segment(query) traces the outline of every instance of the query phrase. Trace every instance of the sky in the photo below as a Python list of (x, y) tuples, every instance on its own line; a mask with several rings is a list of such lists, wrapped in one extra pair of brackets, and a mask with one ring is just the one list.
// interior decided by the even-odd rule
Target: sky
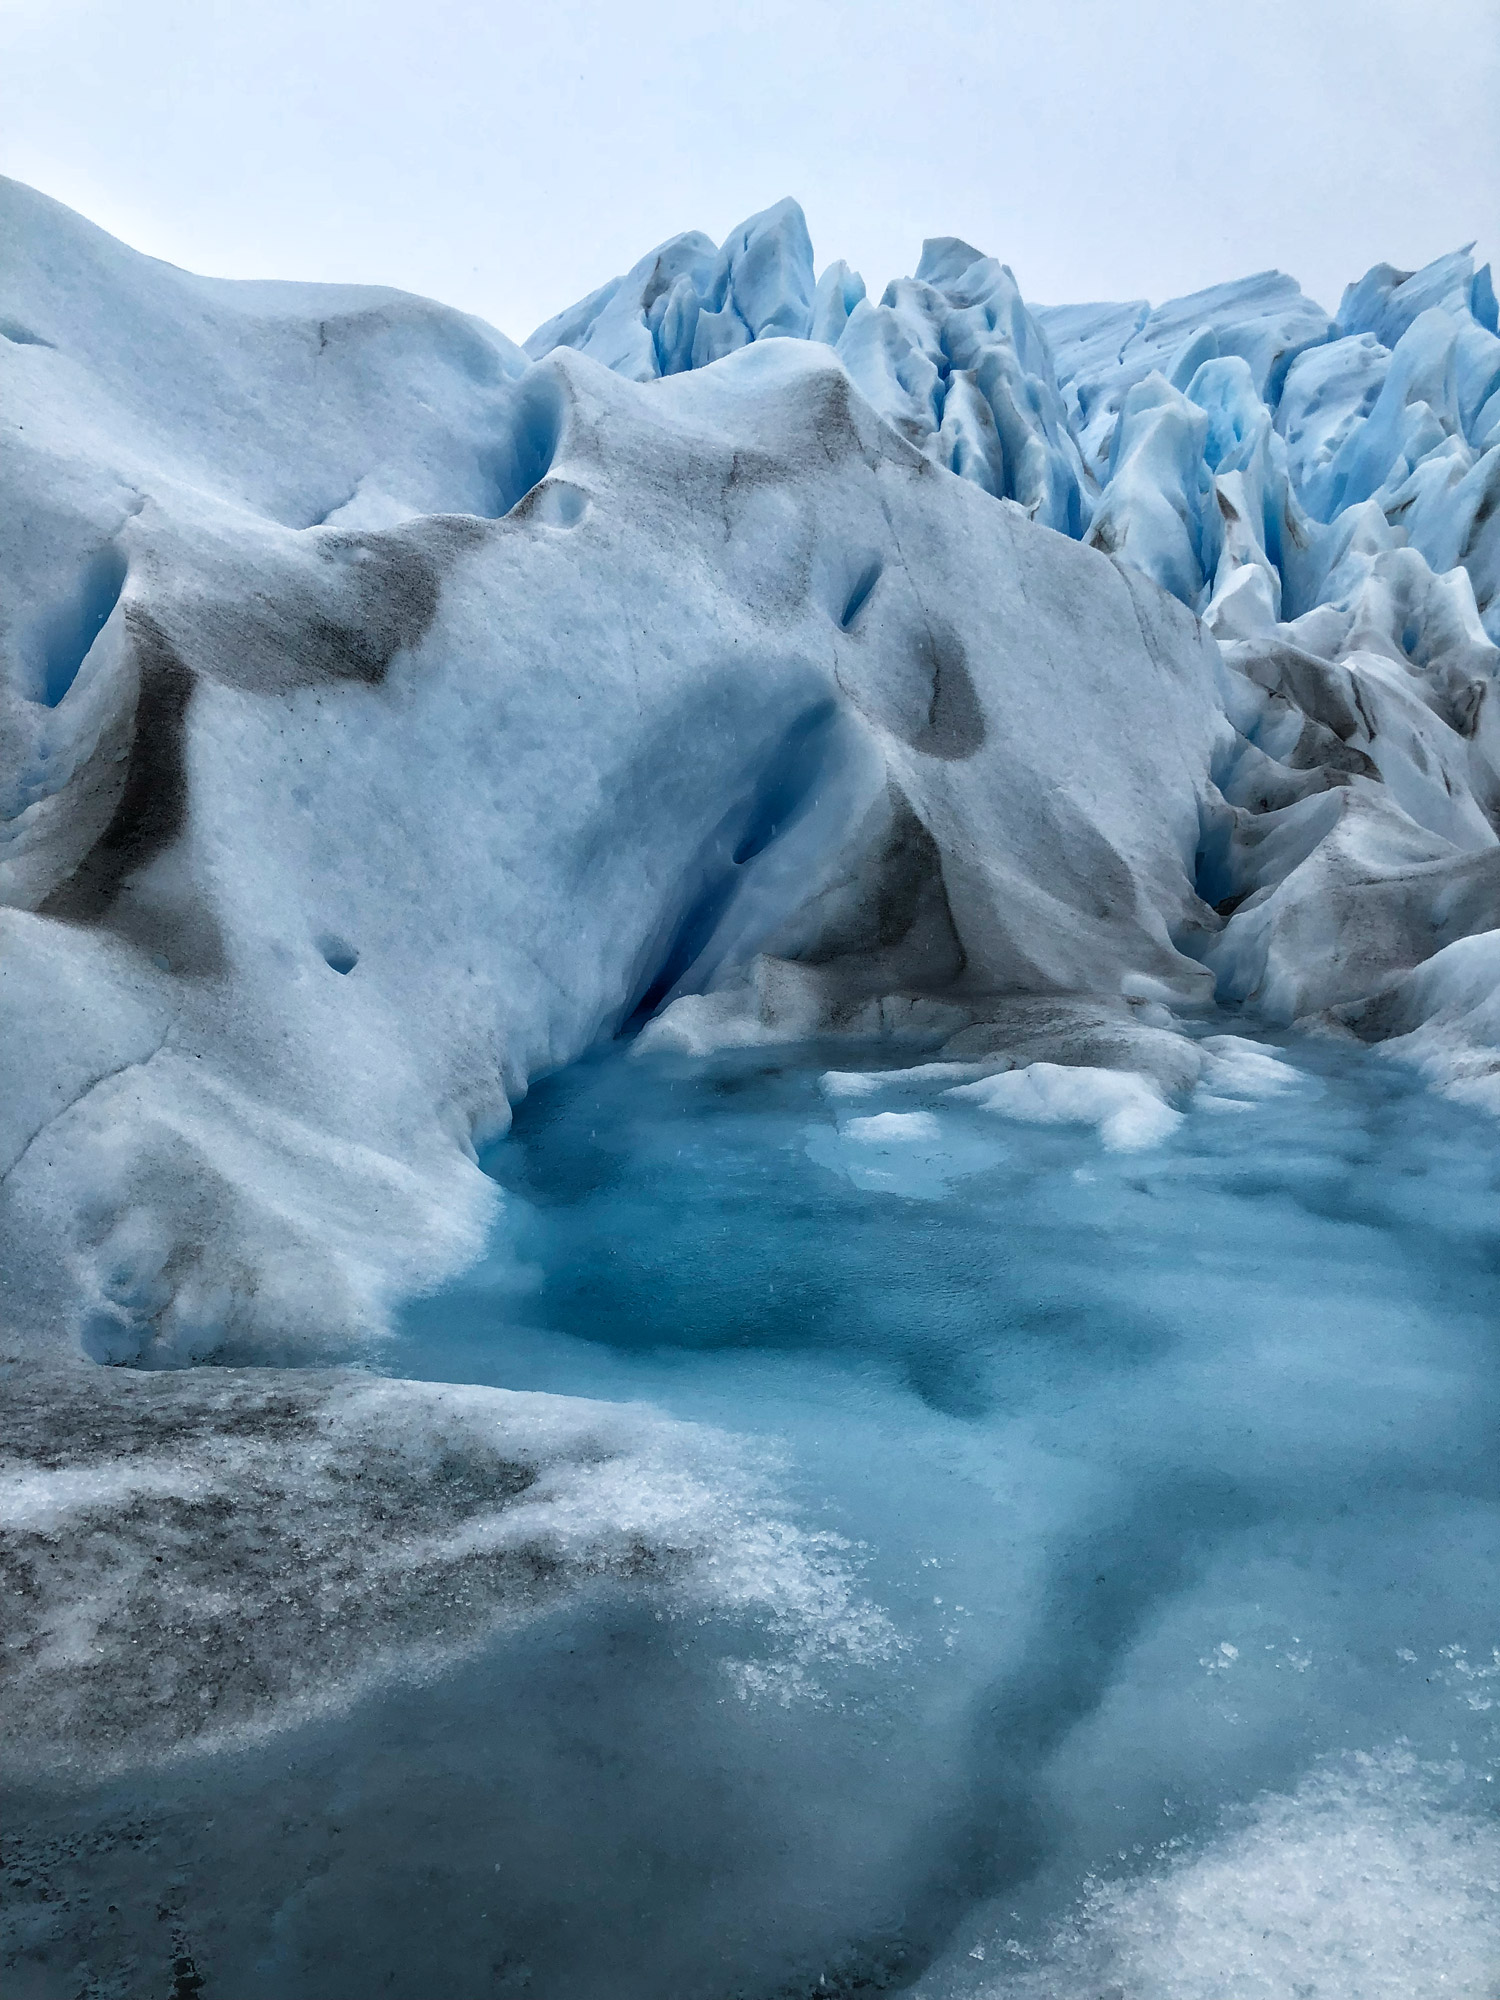
[(142, 250), (207, 274), (391, 283), (478, 313), (516, 338), (685, 227), (722, 238), (744, 217), (791, 193), (806, 209), (819, 266), (842, 255), (878, 290), (915, 266), (925, 234), (957, 234), (1010, 263), (1032, 302), (1169, 296), (1275, 265), (1327, 305), (1374, 261), (1414, 267), (1470, 239), (1500, 258), (1500, 0), (856, 0), (653, 0), (649, 7), (588, 0), (138, 0), (0, 0), (0, 169), (66, 202)]

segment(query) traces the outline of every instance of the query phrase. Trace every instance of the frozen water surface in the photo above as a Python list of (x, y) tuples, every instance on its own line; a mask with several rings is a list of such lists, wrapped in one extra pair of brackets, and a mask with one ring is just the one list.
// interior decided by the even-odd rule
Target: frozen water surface
[(1329, 1040), (1257, 1039), (1206, 1034), (1206, 1075), (1175, 1125), (1110, 1147), (1120, 1090), (995, 1102), (976, 1066), (851, 1060), (849, 1047), (589, 1059), (539, 1084), (485, 1164), (506, 1190), (505, 1222), (484, 1263), (410, 1308), (387, 1366), (396, 1374), (639, 1402), (735, 1436), (781, 1504), (735, 1559), (783, 1575), (782, 1594), (746, 1583), (746, 1616), (672, 1610), (619, 1578), (448, 1670), (236, 1757), (192, 1761), (45, 1809), (23, 1896), (89, 1894), (92, 1925), (173, 1935), (209, 1994), (777, 1995), (874, 1992), (1110, 1996), (1494, 1994), (1500, 1970), (1500, 1612), (1492, 1592), (1500, 1524), (1495, 1335), (1500, 1166), (1489, 1119), (1426, 1092), (1400, 1064)]

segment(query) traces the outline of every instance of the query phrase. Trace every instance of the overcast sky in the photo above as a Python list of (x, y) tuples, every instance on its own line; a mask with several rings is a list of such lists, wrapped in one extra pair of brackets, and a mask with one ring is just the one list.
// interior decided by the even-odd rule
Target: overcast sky
[(516, 338), (677, 230), (696, 226), (721, 239), (740, 218), (791, 192), (806, 208), (819, 264), (844, 255), (877, 293), (887, 278), (913, 269), (924, 234), (956, 233), (1009, 261), (1033, 301), (1169, 296), (1274, 264), (1327, 304), (1374, 260), (1414, 266), (1470, 238), (1500, 254), (1500, 0), (713, 0), (626, 5), (593, 0), (232, 0), (0, 0), (0, 168), (51, 193), (144, 250), (209, 274), (374, 281), (408, 287), (482, 314)]

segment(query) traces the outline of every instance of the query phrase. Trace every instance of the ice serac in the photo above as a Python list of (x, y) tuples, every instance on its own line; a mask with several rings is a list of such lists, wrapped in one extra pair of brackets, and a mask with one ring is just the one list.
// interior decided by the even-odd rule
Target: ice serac
[[(1225, 730), (1197, 853), (1197, 881), (1223, 929), (1201, 945), (1224, 995), (1286, 1019), (1352, 1003), (1458, 938), (1500, 921), (1491, 893), (1500, 765), (1493, 692), (1500, 621), (1500, 360), (1492, 280), (1462, 249), (1413, 274), (1380, 265), (1347, 291), (1335, 318), (1275, 270), (1169, 301), (1027, 309), (1010, 272), (957, 238), (932, 238), (914, 277), (893, 282), (876, 305), (842, 264), (828, 267), (816, 290), (814, 337), (833, 345), (864, 398), (929, 459), (1145, 575), (1201, 616), (1223, 649)], [(710, 1002), (698, 1001), (695, 1038), (707, 1032)]]
[(698, 231), (675, 236), (642, 258), (632, 270), (546, 323), (524, 343), (527, 356), (538, 361), (559, 347), (571, 347), (632, 380), (647, 381), (717, 360), (754, 340), (779, 335), (804, 339), (813, 334), (814, 298), (813, 253), (802, 212), (795, 202), (786, 200), (741, 225), (720, 248)]
[[(1166, 302), (1027, 308), (1010, 270), (955, 237), (930, 238), (914, 278), (894, 280), (876, 304), (845, 264), (829, 265), (815, 287), (801, 212), (785, 201), (735, 231), (707, 274), (678, 277), (678, 325), (701, 312), (690, 342), (647, 352), (653, 271), (693, 238), (676, 239), (531, 338), (528, 354), (571, 343), (638, 379), (712, 361), (761, 336), (804, 335), (835, 346), (866, 399), (934, 460), (1072, 537), (1090, 535), (1207, 616), (1215, 631), (1236, 639), (1317, 606), (1340, 547), (1337, 519), (1373, 497), (1396, 545), (1416, 549), (1437, 575), (1462, 566), (1474, 587), (1477, 610), (1493, 624), (1500, 574), (1494, 499), (1500, 472), (1500, 350), (1491, 277), (1460, 250), (1413, 274), (1380, 265), (1347, 292), (1336, 319), (1304, 296), (1292, 278), (1273, 270)], [(588, 343), (613, 315), (631, 319), (630, 361)], [(1169, 390), (1211, 419), (1207, 428), (1171, 402)]]
[(647, 381), (691, 366), (702, 292), (709, 287), (717, 250), (711, 240), (696, 231), (670, 239), (642, 259), (629, 273), (592, 294), (577, 306), (549, 321), (526, 341), (525, 353), (538, 361), (558, 347), (569, 346), (632, 380)]

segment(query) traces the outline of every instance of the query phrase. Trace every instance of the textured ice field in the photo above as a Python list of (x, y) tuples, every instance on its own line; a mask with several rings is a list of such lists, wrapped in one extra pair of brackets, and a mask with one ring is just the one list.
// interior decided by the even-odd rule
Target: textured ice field
[(1423, 1091), (1404, 1066), (1326, 1039), (1256, 1045), (1216, 1023), (1207, 1078), (1172, 1128), (1120, 1133), (1110, 1090), (994, 1103), (971, 1066), (861, 1067), (814, 1047), (693, 1059), (612, 1052), (539, 1084), (486, 1164), (508, 1193), (489, 1258), (460, 1283), (410, 1306), (386, 1365), (396, 1374), (651, 1405), (738, 1439), (722, 1504), (743, 1510), (747, 1464), (777, 1501), (735, 1545), (740, 1570), (707, 1614), (605, 1570), (599, 1588), (429, 1677), (273, 1741), (39, 1807), (12, 1916), (96, 1968), (153, 1963), (170, 1931), (208, 1994), (523, 1993), (577, 1997), (867, 1993), (1172, 2000), (1493, 1994), (1500, 1975), (1500, 1618), (1490, 1586), (1500, 1533), (1495, 1324), (1499, 1173), (1489, 1119)]

